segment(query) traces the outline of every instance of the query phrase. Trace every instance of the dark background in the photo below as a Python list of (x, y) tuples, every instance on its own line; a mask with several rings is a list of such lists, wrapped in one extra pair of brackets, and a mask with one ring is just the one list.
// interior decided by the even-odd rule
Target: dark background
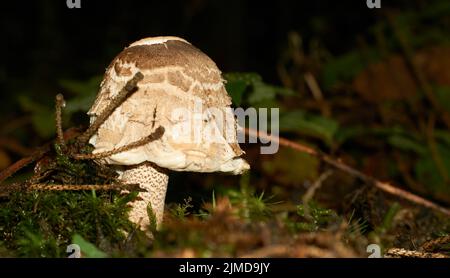
[[(16, 1), (2, 6), (1, 20), (3, 42), (2, 51), (6, 59), (2, 64), (2, 74), (9, 78), (27, 77), (32, 74), (37, 80), (50, 82), (63, 75), (88, 76), (101, 72), (108, 63), (121, 49), (137, 39), (150, 36), (171, 35), (184, 37), (212, 57), (224, 71), (258, 71), (271, 81), (276, 81), (274, 66), (278, 58), (279, 49), (286, 40), (287, 33), (292, 30), (300, 32), (306, 40), (319, 36), (326, 45), (337, 53), (345, 50), (354, 43), (355, 35), (362, 32), (373, 23), (378, 11), (368, 9), (365, 0), (355, 1), (334, 1), (330, 0), (308, 1), (214, 1), (200, 0), (176, 1), (81, 1), (82, 9), (68, 9), (64, 0), (56, 1), (40, 1), (28, 2)], [(413, 6), (422, 1), (395, 1)]]
[[(26, 87), (36, 88), (36, 93), (52, 96), (58, 91), (57, 80), (64, 78), (85, 78), (103, 73), (105, 68), (115, 55), (132, 42), (144, 37), (166, 35), (182, 36), (209, 55), (224, 72), (233, 71), (258, 71), (267, 81), (278, 83), (275, 67), (281, 49), (286, 43), (287, 33), (292, 30), (298, 31), (306, 42), (312, 38), (320, 38), (324, 45), (337, 55), (354, 45), (356, 34), (363, 32), (377, 18), (377, 11), (368, 9), (365, 1), (334, 1), (330, 0), (308, 1), (272, 1), (267, 3), (260, 1), (211, 1), (201, 0), (177, 1), (81, 1), (82, 9), (68, 9), (65, 1), (42, 1), (11, 1), (3, 5), (0, 13), (2, 41), (1, 45), (2, 61), (0, 65), (0, 74), (2, 109), (8, 109), (9, 104), (8, 99), (14, 98), (14, 90)], [(418, 6), (426, 1), (397, 1), (399, 7)], [(383, 5), (392, 5), (391, 1), (384, 1)]]
[[(280, 107), (280, 136), (316, 149), (370, 176), (448, 207), (450, 202), (450, 2), (446, 0), (382, 0), (382, 9), (368, 9), (366, 0), (240, 1), (187, 0), (167, 1), (103, 1), (81, 0), (81, 9), (68, 9), (65, 0), (22, 1), (1, 3), (0, 15), (0, 171), (55, 138), (55, 95), (62, 92), (67, 102), (63, 116), (64, 128), (86, 126), (88, 118), (86, 112), (94, 100), (103, 73), (114, 57), (132, 42), (146, 37), (163, 36), (183, 37), (211, 57), (225, 74), (227, 89), (237, 107)], [(218, 173), (171, 173), (166, 203), (168, 211), (182, 212), (181, 221), (168, 222), (169, 232), (159, 239), (160, 246), (153, 255), (186, 256), (184, 247), (216, 249), (212, 256), (234, 256), (260, 247), (258, 242), (248, 245), (234, 239), (242, 231), (248, 241), (266, 241), (266, 233), (273, 233), (274, 241), (262, 244), (284, 244), (291, 249), (293, 240), (306, 231), (317, 233), (318, 244), (338, 244), (336, 237), (343, 229), (356, 237), (355, 250), (365, 256), (367, 243), (380, 242), (386, 247), (401, 247), (414, 250), (431, 237), (450, 234), (448, 218), (433, 217), (422, 205), (404, 201), (401, 195), (386, 194), (345, 171), (336, 170), (323, 182), (319, 178), (331, 168), (316, 158), (283, 146), (275, 155), (260, 155), (258, 144), (240, 144), (251, 167), (247, 175), (229, 176)], [(45, 235), (48, 256), (60, 256), (65, 254), (55, 240), (63, 233), (68, 244), (74, 232), (85, 226), (83, 237), (99, 246), (104, 243), (98, 233), (98, 222), (105, 224), (106, 236), (115, 237), (109, 228), (118, 217), (103, 208), (109, 203), (97, 202), (95, 196), (65, 193), (49, 195), (46, 201), (35, 201), (32, 193), (18, 196), (0, 204), (0, 237), (0, 258), (4, 241), (10, 251), (22, 247), (18, 254), (24, 256), (42, 256), (43, 241), (34, 235)], [(228, 225), (221, 214), (208, 220), (201, 219), (202, 210), (211, 206), (216, 197), (226, 211), (231, 208), (247, 221)], [(95, 202), (99, 209), (81, 206), (86, 212), (75, 217), (64, 200), (75, 196), (81, 202)], [(26, 180), (33, 172), (33, 163), (6, 180), (12, 183)], [(307, 190), (315, 183), (320, 185), (311, 203), (303, 199)], [(311, 241), (306, 239), (307, 244), (300, 243), (289, 256), (300, 256)], [(225, 241), (240, 252), (222, 253), (224, 235), (230, 237)], [(61, 226), (59, 220), (62, 215), (77, 222)], [(180, 253), (164, 253), (166, 244), (175, 246)], [(337, 230), (336, 217), (350, 225)], [(305, 207), (312, 209), (314, 218), (306, 217)], [(316, 88), (307, 82), (307, 76), (317, 81)], [(125, 256), (143, 256), (135, 250)], [(192, 238), (201, 240), (201, 244), (190, 242)], [(96, 222), (85, 221), (90, 214)], [(21, 231), (32, 231), (24, 236)]]
[[(185, 38), (212, 58), (223, 72), (256, 72), (269, 84), (285, 86), (276, 68), (288, 46), (290, 32), (295, 32), (302, 40), (303, 51), (311, 57), (315, 52), (313, 41), (332, 58), (360, 51), (373, 46), (380, 48), (376, 41), (372, 27), (386, 21), (386, 12), (402, 15), (419, 14), (423, 10), (446, 5), (444, 1), (433, 1), (433, 6), (426, 0), (405, 1), (382, 1), (382, 9), (369, 9), (366, 5), (366, 0), (350, 1), (323, 0), (313, 1), (210, 1), (206, 0), (172, 1), (93, 1), (81, 0), (81, 9), (68, 9), (65, 0), (55, 1), (11, 1), (2, 4), (0, 15), (2, 42), (0, 46), (0, 135), (4, 134), (3, 144), (7, 152), (3, 157), (3, 168), (54, 137), (54, 98), (57, 93), (63, 93), (69, 100), (79, 96), (61, 84), (63, 80), (87, 81), (93, 77), (100, 77), (112, 59), (124, 48), (138, 39), (154, 36), (179, 36)], [(382, 88), (375, 93), (380, 95), (375, 104), (367, 104), (366, 99), (372, 97), (355, 98), (352, 90), (344, 85), (343, 90), (348, 101), (353, 102), (351, 110), (339, 107), (340, 95), (323, 88), (330, 99), (335, 120), (341, 124), (371, 122), (375, 128), (381, 124), (385, 126), (404, 125), (415, 125), (416, 119), (398, 120), (406, 113), (399, 109), (394, 121), (382, 114), (395, 112), (397, 108), (383, 108), (389, 105), (381, 95), (390, 93)], [(313, 101), (310, 92), (294, 84), (293, 89), (299, 91), (300, 100), (286, 100), (283, 105), (292, 109), (300, 108), (323, 113), (319, 104)], [(304, 73), (310, 71), (315, 74), (321, 86), (322, 65), (317, 69), (316, 62), (309, 64), (306, 58), (306, 63), (301, 65), (297, 78), (295, 70), (290, 72), (291, 78), (301, 80)], [(435, 22), (429, 18), (420, 22), (421, 29), (411, 31), (423, 36), (430, 30), (436, 30), (445, 19)], [(71, 119), (65, 119), (65, 128), (86, 123), (85, 107), (76, 113), (71, 113)], [(383, 58), (400, 50), (390, 29), (386, 27), (389, 53), (379, 50)], [(363, 68), (355, 69), (360, 62), (339, 64), (337, 78), (349, 71), (352, 77)], [(393, 177), (388, 171), (368, 170), (380, 176)], [(417, 113), (424, 116), (429, 104), (421, 100), (423, 104)], [(410, 100), (396, 98), (399, 106), (405, 106)], [(367, 155), (373, 151), (370, 146), (358, 150)], [(98, 86), (94, 81), (90, 95), (95, 96)], [(387, 151), (384, 142), (375, 142), (383, 151)], [(353, 152), (355, 146), (347, 143), (348, 151)], [(366, 166), (372, 169), (383, 169), (378, 166)], [(394, 88), (401, 93), (408, 89)], [(330, 151), (325, 145), (321, 144), (321, 148)]]

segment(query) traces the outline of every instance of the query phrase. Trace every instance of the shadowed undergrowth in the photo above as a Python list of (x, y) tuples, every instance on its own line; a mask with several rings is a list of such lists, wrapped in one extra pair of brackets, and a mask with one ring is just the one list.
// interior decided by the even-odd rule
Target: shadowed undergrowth
[[(241, 144), (253, 170), (240, 179), (215, 175), (175, 174), (171, 177), (164, 226), (150, 239), (127, 220), (128, 203), (137, 193), (121, 194), (117, 191), (88, 190), (84, 191), (45, 191), (13, 190), (0, 198), (0, 256), (23, 257), (67, 257), (66, 248), (73, 243), (79, 244), (84, 257), (237, 257), (241, 256), (260, 257), (367, 257), (366, 249), (369, 244), (378, 244), (385, 251), (392, 247), (421, 251), (434, 251), (449, 255), (450, 219), (435, 212), (387, 195), (347, 174), (337, 171), (320, 185), (305, 203), (304, 195), (328, 168), (318, 158), (283, 147), (276, 154), (263, 156), (259, 152), (259, 145)], [(363, 34), (357, 35), (356, 42), (347, 42), (348, 52), (335, 56), (320, 37), (306, 38), (299, 32), (289, 32), (276, 68), (280, 85), (267, 84), (258, 73), (224, 73), (227, 89), (235, 106), (245, 108), (280, 108), (279, 132), (288, 139), (322, 151), (371, 176), (391, 182), (397, 186), (447, 207), (450, 203), (450, 105), (450, 90), (449, 3), (445, 0), (435, 0), (419, 11), (402, 11), (382, 18)], [(8, 108), (25, 116), (8, 123), (8, 117), (0, 118), (0, 168), (7, 167), (14, 160), (30, 154), (29, 146), (41, 144), (55, 135), (54, 103), (34, 97), (45, 93), (21, 81), (10, 92), (19, 92)], [(91, 160), (74, 161), (57, 144), (47, 155), (38, 161), (36, 168), (40, 174), (34, 181), (44, 184), (99, 185), (117, 183), (115, 171), (97, 164)], [(102, 77), (95, 76), (86, 80), (58, 80), (68, 100), (62, 115), (67, 126), (87, 125), (86, 113), (94, 99)], [(0, 186), (2, 191), (12, 184), (24, 185), (32, 170), (28, 168)], [(326, 18), (316, 17), (314, 26), (330, 24)], [(443, 239), (430, 248), (429, 240)], [(89, 144), (81, 152), (90, 153)]]

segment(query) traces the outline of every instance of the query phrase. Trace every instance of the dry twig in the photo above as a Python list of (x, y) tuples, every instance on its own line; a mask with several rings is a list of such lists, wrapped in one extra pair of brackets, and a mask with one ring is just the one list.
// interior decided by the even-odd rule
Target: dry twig
[(424, 243), (420, 248), (420, 250), (427, 252), (433, 252), (440, 249), (444, 247), (444, 245), (450, 245), (450, 235), (445, 236), (435, 239), (431, 240)]
[[(40, 148), (31, 155), (27, 157), (23, 158), (9, 166), (9, 167), (0, 172), (0, 185), (8, 178), (10, 177), (18, 171), (30, 164), (40, 159), (51, 150), (51, 142), (50, 142)], [(75, 137), (79, 134), (78, 130), (75, 128), (71, 128), (66, 131), (63, 136), (65, 140), (69, 140)]]
[(312, 95), (319, 105), (321, 110), (322, 115), (326, 116), (330, 116), (331, 113), (329, 105), (328, 105), (323, 96), (323, 94), (317, 81), (313, 74), (309, 72), (308, 72), (304, 74), (304, 78), (307, 85), (311, 91)]
[[(77, 138), (77, 143), (82, 145), (88, 142), (89, 138), (94, 134), (103, 123), (119, 105), (123, 103), (137, 88), (137, 83), (143, 79), (143, 73), (137, 72), (126, 84), (93, 123), (86, 131)], [(37, 161), (50, 151), (52, 142), (50, 142), (36, 151), (31, 155), (16, 162), (1, 172), (0, 173), (0, 184), (21, 169), (30, 164)], [(133, 148), (140, 146), (157, 139), (164, 133), (164, 128), (160, 127), (153, 133), (149, 136), (145, 138), (113, 151), (95, 155), (80, 155), (73, 155), (79, 159), (88, 159), (100, 157), (104, 157)], [(56, 120), (57, 142), (60, 146), (65, 147), (65, 138), (70, 139), (79, 134), (73, 132), (74, 128), (69, 130), (63, 134), (62, 127), (61, 111), (64, 104), (64, 97), (59, 93), (56, 97)], [(97, 187), (94, 189), (102, 189)], [(65, 188), (64, 186), (59, 188)]]
[(119, 191), (123, 190), (136, 191), (143, 191), (138, 184), (101, 184), (103, 185), (97, 184), (88, 185), (66, 184), (32, 184), (27, 186), (27, 190), (31, 191), (35, 190), (46, 191), (71, 191), (94, 190), (115, 190)]
[(137, 72), (126, 84), (119, 92), (115, 98), (111, 100), (107, 107), (103, 110), (90, 127), (77, 139), (79, 143), (83, 144), (87, 143), (90, 138), (96, 133), (99, 128), (120, 104), (121, 104), (129, 97), (131, 93), (134, 93), (137, 89), (137, 83), (143, 79), (144, 77), (141, 72)]
[(62, 109), (65, 105), (65, 101), (63, 95), (61, 94), (57, 94), (56, 97), (56, 103), (55, 107), (56, 115), (56, 126), (57, 138), (57, 142), (61, 147), (65, 148), (65, 144), (62, 127)]
[(316, 157), (322, 161), (365, 182), (365, 183), (373, 185), (381, 190), (425, 207), (436, 210), (450, 217), (450, 209), (441, 206), (431, 201), (407, 191), (393, 186), (388, 183), (380, 181), (357, 170), (335, 159), (312, 148), (289, 140), (284, 138), (273, 136), (261, 131), (245, 128), (245, 132), (250, 136), (254, 136), (265, 139), (267, 141), (277, 142), (281, 145), (296, 150), (300, 152), (309, 154)]
[(448, 256), (440, 253), (433, 253), (417, 251), (408, 250), (401, 248), (392, 248), (388, 250), (387, 250), (384, 256), (384, 257), (389, 258), (449, 258)]
[(303, 197), (304, 211), (305, 216), (307, 217), (311, 217), (308, 204), (311, 199), (312, 199), (314, 195), (316, 190), (320, 188), (325, 180), (334, 172), (330, 170), (327, 170), (327, 171), (321, 174), (318, 179), (314, 182), (312, 186), (310, 186), (306, 192)]
[(27, 183), (14, 183), (12, 184), (8, 184), (2, 187), (0, 191), (0, 197), (7, 197), (11, 192), (15, 192), (20, 191), (20, 192), (29, 191), (83, 191), (88, 190), (113, 191), (121, 191), (125, 190), (129, 191), (135, 191), (140, 192), (144, 190), (137, 184), (125, 184), (121, 183), (109, 184), (87, 184), (83, 185), (77, 184), (58, 184), (36, 183), (31, 184)]
[(161, 126), (159, 126), (153, 133), (144, 138), (126, 145), (113, 150), (94, 154), (73, 154), (72, 156), (74, 159), (83, 160), (99, 159), (108, 157), (112, 155), (130, 150), (144, 145), (153, 141), (157, 140), (162, 137), (163, 133), (164, 135), (165, 129)]

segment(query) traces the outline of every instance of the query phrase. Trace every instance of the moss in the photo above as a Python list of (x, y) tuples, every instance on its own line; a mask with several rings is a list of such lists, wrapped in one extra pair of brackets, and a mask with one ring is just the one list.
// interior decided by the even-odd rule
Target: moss
[(8, 250), (16, 250), (17, 256), (36, 257), (66, 257), (65, 249), (71, 242), (73, 235), (78, 234), (91, 242), (99, 245), (106, 240), (110, 248), (117, 248), (125, 239), (124, 231), (131, 232), (134, 226), (127, 219), (128, 208), (126, 204), (135, 194), (121, 196), (116, 192), (98, 194), (94, 191), (91, 192), (39, 192), (25, 193), (19, 192), (12, 194), (8, 200), (0, 203), (0, 239)]

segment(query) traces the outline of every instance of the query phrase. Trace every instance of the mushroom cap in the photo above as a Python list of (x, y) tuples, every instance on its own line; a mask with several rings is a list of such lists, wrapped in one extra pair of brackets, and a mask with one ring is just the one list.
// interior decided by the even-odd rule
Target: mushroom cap
[(159, 126), (164, 127), (165, 131), (162, 137), (145, 145), (107, 157), (103, 162), (108, 164), (125, 165), (134, 165), (149, 161), (161, 167), (176, 171), (211, 172), (228, 172), (239, 174), (250, 168), (247, 162), (240, 157), (243, 153), (237, 141), (237, 123), (231, 108), (231, 99), (225, 89), (221, 73), (214, 62), (205, 54), (185, 40), (177, 37), (155, 37), (142, 39), (133, 43), (116, 56), (107, 69), (95, 102), (88, 114), (93, 122), (131, 78), (139, 71), (145, 76), (138, 84), (138, 89), (113, 112), (89, 141), (95, 148), (94, 153), (109, 151), (137, 141), (149, 135)]

